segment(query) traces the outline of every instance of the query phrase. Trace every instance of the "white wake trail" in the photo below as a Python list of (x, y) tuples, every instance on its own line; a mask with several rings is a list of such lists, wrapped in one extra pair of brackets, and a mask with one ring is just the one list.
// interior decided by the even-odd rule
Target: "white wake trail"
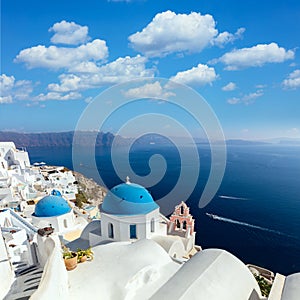
[(244, 222), (239, 221), (227, 218), (219, 216), (214, 214), (206, 213), (207, 216), (215, 220), (226, 222), (239, 225), (248, 227), (260, 230), (277, 234), (286, 236), (290, 236), (288, 235), (276, 230), (270, 229), (256, 225), (251, 224)]
[(221, 195), (218, 197), (224, 199), (239, 200), (248, 200), (250, 199), (239, 197), (229, 196)]

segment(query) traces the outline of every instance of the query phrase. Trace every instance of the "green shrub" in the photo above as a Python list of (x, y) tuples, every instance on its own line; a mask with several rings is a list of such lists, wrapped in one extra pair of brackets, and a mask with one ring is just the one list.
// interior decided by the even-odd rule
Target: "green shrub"
[(262, 276), (256, 275), (254, 273), (254, 276), (256, 280), (257, 281), (261, 291), (262, 295), (267, 297), (269, 295), (272, 285), (267, 282)]

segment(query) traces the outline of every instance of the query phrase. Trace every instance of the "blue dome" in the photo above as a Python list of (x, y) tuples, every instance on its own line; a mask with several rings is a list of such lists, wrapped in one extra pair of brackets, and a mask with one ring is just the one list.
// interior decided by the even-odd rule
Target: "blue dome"
[(110, 192), (106, 195), (103, 202), (101, 206), (101, 211), (105, 213), (117, 215), (135, 215), (146, 214), (160, 207), (155, 202), (147, 189), (137, 184), (131, 183), (123, 183), (112, 188)]
[(67, 213), (71, 211), (71, 208), (66, 200), (60, 196), (52, 194), (44, 197), (37, 203), (35, 207), (35, 211), (33, 215), (37, 217), (52, 217), (62, 215)]
[(62, 196), (60, 192), (60, 191), (53, 189), (51, 193), (51, 195), (58, 196)]

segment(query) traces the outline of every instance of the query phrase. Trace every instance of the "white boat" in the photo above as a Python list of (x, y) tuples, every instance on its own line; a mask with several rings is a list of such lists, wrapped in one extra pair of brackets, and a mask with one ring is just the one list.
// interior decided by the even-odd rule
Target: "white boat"
[(206, 214), (207, 216), (214, 219), (218, 219), (218, 216), (213, 214), (207, 213)]
[(35, 166), (39, 166), (46, 165), (46, 163), (44, 162), (36, 162), (32, 164)]

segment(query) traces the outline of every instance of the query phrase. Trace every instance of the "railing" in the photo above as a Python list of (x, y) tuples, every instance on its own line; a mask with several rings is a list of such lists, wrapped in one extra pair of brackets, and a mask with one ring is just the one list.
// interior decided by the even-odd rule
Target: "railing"
[(28, 229), (30, 229), (28, 230), (32, 232), (30, 233), (35, 233), (37, 232), (37, 228), (36, 228), (31, 224), (27, 221), (25, 220), (11, 209), (9, 209), (10, 212), (12, 216), (16, 218), (19, 221)]

